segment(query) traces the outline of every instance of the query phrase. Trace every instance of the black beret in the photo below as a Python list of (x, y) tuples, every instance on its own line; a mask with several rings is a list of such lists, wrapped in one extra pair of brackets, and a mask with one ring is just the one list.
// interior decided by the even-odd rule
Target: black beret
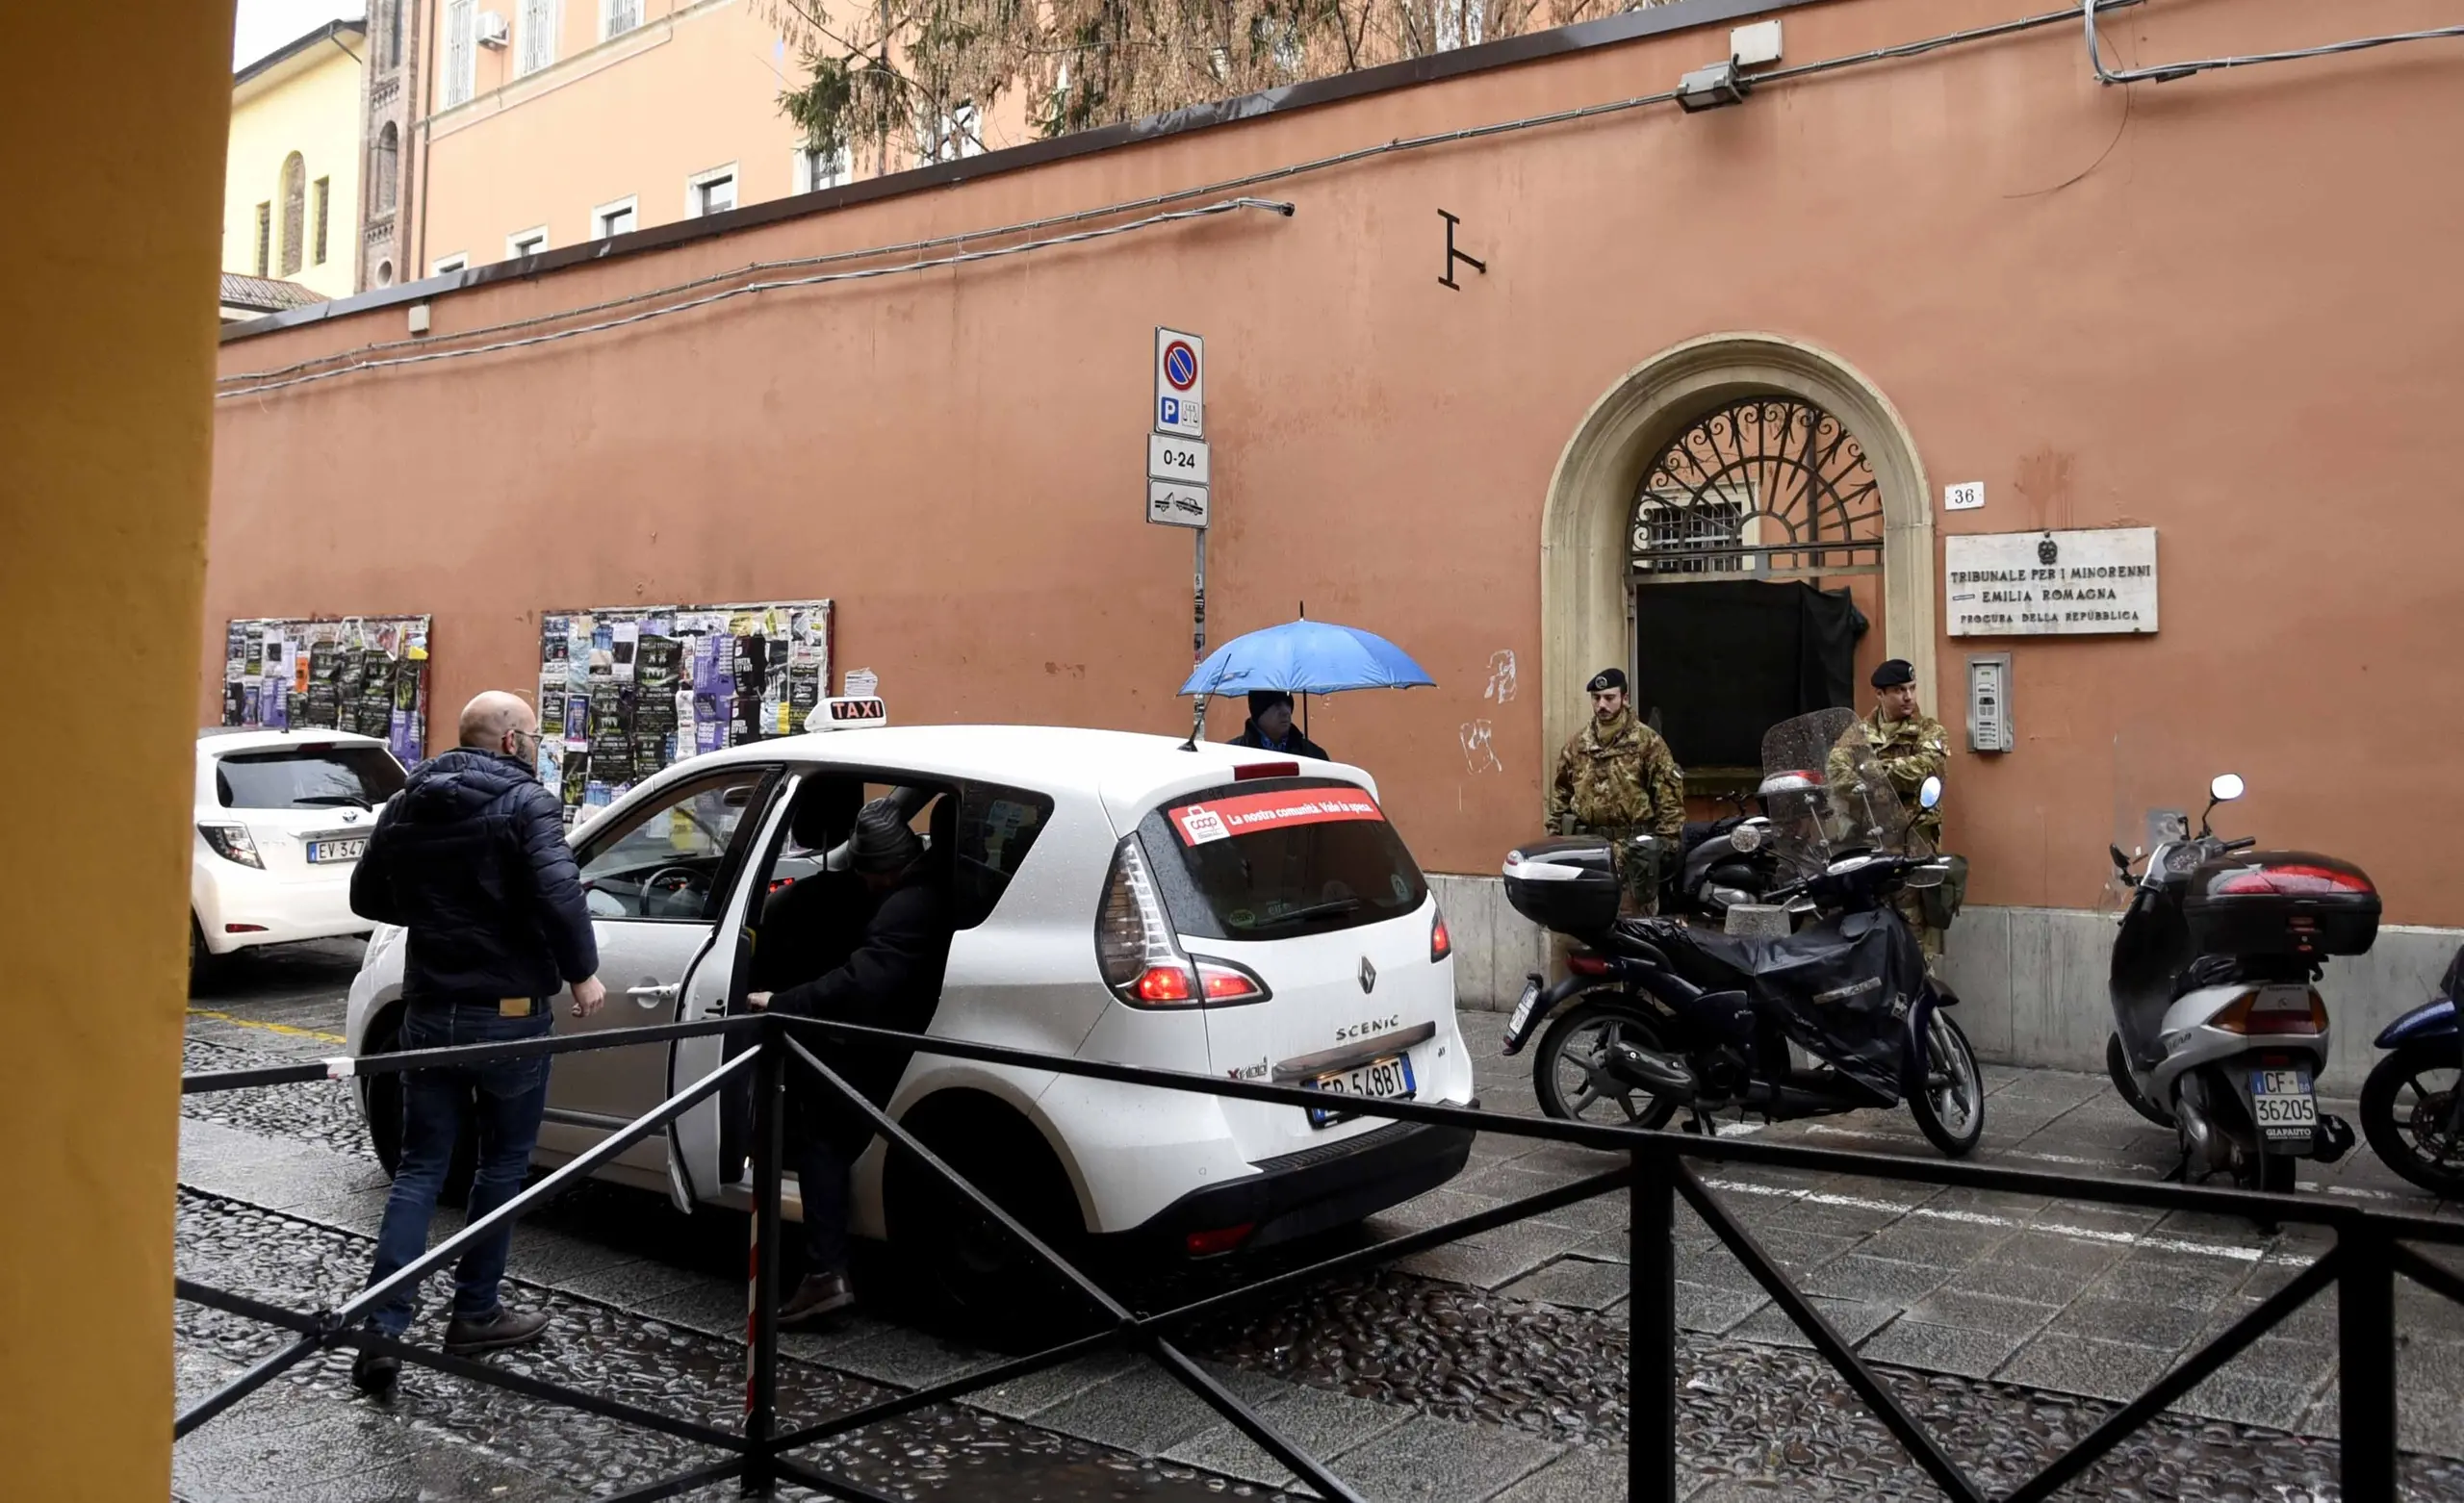
[(1870, 684), (1877, 689), (1884, 689), (1913, 683), (1915, 675), (1912, 665), (1906, 660), (1894, 658), (1884, 661), (1876, 668), (1870, 677)]
[(1587, 686), (1587, 693), (1598, 694), (1613, 690), (1625, 690), (1629, 681), (1621, 669), (1612, 667), (1604, 670), (1592, 677)]

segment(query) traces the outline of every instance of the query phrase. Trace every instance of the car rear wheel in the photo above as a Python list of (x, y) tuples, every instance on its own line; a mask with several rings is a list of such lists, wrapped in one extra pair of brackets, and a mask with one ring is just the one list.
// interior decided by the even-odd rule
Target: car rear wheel
[[(389, 1180), (396, 1175), (400, 1161), (404, 1125), (402, 1075), (397, 1071), (361, 1077), (362, 1108), (374, 1152)], [(453, 1156), (440, 1198), (440, 1204), (458, 1207), (466, 1204), (475, 1169), (475, 1127), (467, 1108), (458, 1123)], [(372, 1055), (398, 1051), (398, 1014), (378, 1023), (366, 1053)]]
[(189, 973), (190, 990), (193, 994), (199, 981), (209, 974), (209, 969), (215, 957), (205, 943), (200, 924), (192, 912), (191, 928), (191, 943), (189, 955)]
[[(927, 1165), (893, 1145), (885, 1186), (890, 1247), (937, 1315), (969, 1338), (1008, 1350), (1032, 1351), (1093, 1329), (1100, 1312), (1062, 1276)], [(1002, 1131), (928, 1132), (917, 1134), (940, 1159), (1062, 1256), (1083, 1268), (1087, 1239), (1073, 1187), (1040, 1134), (1020, 1122)]]

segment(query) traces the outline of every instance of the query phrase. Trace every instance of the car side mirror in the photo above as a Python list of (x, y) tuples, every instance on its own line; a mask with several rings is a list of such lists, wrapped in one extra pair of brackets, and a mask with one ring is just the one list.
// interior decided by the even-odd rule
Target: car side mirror
[(1938, 806), (1943, 791), (1942, 780), (1938, 775), (1930, 775), (1923, 780), (1918, 793), (1919, 807), (1929, 810)]

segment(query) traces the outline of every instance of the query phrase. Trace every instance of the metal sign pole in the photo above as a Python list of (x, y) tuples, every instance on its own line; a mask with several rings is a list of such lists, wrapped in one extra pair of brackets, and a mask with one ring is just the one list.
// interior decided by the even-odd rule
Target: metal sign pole
[[(1194, 631), (1193, 640), (1194, 663), (1202, 663), (1206, 654), (1206, 550), (1208, 528), (1194, 528)], [(1191, 744), (1203, 739), (1208, 696), (1203, 691), (1195, 696)]]

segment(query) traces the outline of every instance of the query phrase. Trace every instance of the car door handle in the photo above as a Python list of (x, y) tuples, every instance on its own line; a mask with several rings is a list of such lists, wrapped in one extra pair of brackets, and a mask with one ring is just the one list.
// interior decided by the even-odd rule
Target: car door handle
[(635, 986), (628, 989), (626, 994), (645, 1009), (664, 1003), (672, 1005), (680, 991), (680, 982), (659, 985)]

